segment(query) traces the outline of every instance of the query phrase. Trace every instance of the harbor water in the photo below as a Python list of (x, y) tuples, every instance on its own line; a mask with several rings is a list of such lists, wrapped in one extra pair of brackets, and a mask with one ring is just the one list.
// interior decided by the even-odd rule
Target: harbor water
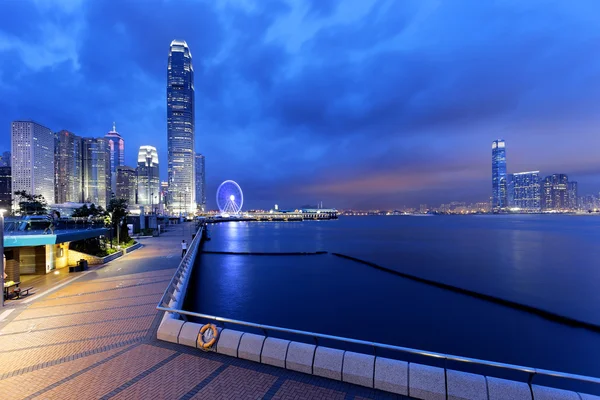
[(342, 217), (332, 221), (220, 223), (208, 226), (212, 240), (205, 243), (204, 250), (234, 252), (305, 252), (328, 251), (325, 255), (303, 256), (264, 256), (203, 254), (199, 257), (186, 299), (185, 309), (222, 317), (488, 360), (600, 377), (600, 334), (589, 330), (560, 324), (529, 313), (407, 279), (375, 268), (331, 255), (334, 251), (406, 273), (534, 307), (600, 326), (600, 217), (557, 215), (484, 215), (479, 216), (396, 216)]

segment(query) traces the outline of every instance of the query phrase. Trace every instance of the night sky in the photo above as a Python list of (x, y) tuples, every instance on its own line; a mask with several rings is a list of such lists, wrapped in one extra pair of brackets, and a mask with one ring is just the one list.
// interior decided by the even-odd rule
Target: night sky
[(154, 145), (159, 149), (161, 175), (166, 181), (166, 68), (170, 41), (176, 38), (188, 41), (195, 66), (196, 111), (196, 150), (205, 154), (209, 208), (215, 208), (215, 189), (224, 179), (234, 179), (243, 187), (247, 207), (293, 207), (323, 201), (324, 206), (343, 208), (388, 208), (453, 201), (487, 201), (491, 194), (491, 140), (506, 139), (508, 172), (540, 169), (542, 174), (565, 173), (579, 181), (580, 194), (600, 192), (600, 4), (596, 1), (544, 1), (316, 0), (312, 1), (58, 0), (1, 0), (0, 11), (0, 150), (10, 150), (10, 120), (32, 119), (56, 131), (64, 128), (82, 136), (103, 136), (116, 120), (117, 129), (126, 140), (126, 164), (134, 166), (139, 145)]

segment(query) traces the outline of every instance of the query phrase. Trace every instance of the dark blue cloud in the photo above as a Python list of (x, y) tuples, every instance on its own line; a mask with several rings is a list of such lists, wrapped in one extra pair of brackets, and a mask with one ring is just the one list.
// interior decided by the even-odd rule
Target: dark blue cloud
[(581, 192), (598, 192), (600, 165), (595, 153), (599, 124), (597, 105), (600, 101), (600, 55), (595, 49), (600, 39), (600, 22), (596, 2), (490, 2), (468, 1), (459, 4), (433, 1), (272, 1), (266, 2), (137, 0), (83, 2), (78, 0), (9, 1), (2, 4), (0, 27), (0, 126), (4, 126), (2, 149), (8, 149), (9, 122), (15, 119), (34, 119), (56, 130), (68, 129), (84, 136), (100, 136), (110, 129), (113, 119), (126, 141), (126, 161), (133, 165), (138, 146), (146, 144), (158, 146), (163, 174), (166, 178), (166, 67), (169, 43), (176, 38), (188, 41), (195, 66), (197, 150), (207, 155), (208, 200), (222, 179), (237, 179), (245, 189), (249, 207), (266, 207), (276, 202), (288, 206), (324, 200), (339, 207), (389, 207), (456, 200), (485, 201), (489, 196), (490, 142), (499, 136), (507, 140), (509, 170), (542, 169), (542, 173), (565, 172), (580, 180)]

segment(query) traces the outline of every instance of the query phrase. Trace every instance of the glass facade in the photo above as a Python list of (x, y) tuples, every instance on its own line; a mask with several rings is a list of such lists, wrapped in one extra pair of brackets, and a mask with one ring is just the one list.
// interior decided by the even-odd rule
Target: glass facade
[(568, 189), (569, 205), (572, 210), (576, 210), (579, 209), (578, 187), (578, 183), (576, 181), (572, 181), (568, 183)]
[(3, 209), (7, 211), (11, 210), (12, 197), (11, 186), (12, 188), (11, 179), (11, 166), (0, 166), (0, 209)]
[(196, 194), (197, 208), (202, 211), (206, 211), (206, 204), (205, 181), (205, 157), (201, 154), (196, 154), (195, 163)]
[(194, 178), (195, 134), (194, 89), (194, 75), (191, 52), (186, 42), (175, 40), (171, 42), (168, 61), (167, 82), (167, 125), (168, 147), (168, 174), (169, 196), (168, 202), (170, 211), (176, 213), (187, 213), (195, 210), (195, 182)]
[(569, 187), (568, 176), (565, 174), (554, 174), (545, 178), (544, 179), (542, 185), (542, 198), (541, 205), (543, 210), (548, 211), (562, 211), (570, 209), (570, 203), (568, 187)]
[(53, 204), (55, 199), (55, 135), (50, 129), (31, 121), (14, 121), (11, 125), (12, 182), (11, 192), (25, 190), (28, 194), (42, 195), (48, 204)]
[(511, 184), (513, 192), (513, 206), (523, 211), (534, 212), (540, 211), (540, 182), (539, 171), (531, 171), (529, 172), (524, 172), (512, 174)]
[(110, 154), (111, 185), (111, 189), (113, 193), (116, 193), (116, 188), (117, 166), (124, 166), (124, 140), (116, 130), (116, 125), (113, 121), (113, 126), (112, 130), (105, 135), (105, 138), (108, 142)]
[(83, 187), (84, 201), (98, 205), (106, 208), (111, 196), (111, 183), (110, 156), (108, 140), (101, 138), (86, 138), (82, 140), (83, 166)]
[(83, 198), (82, 171), (82, 138), (66, 130), (62, 130), (57, 133), (57, 145), (55, 158), (56, 166), (56, 202), (59, 204), (70, 202), (81, 203)]
[(116, 170), (116, 197), (120, 199), (125, 199), (128, 205), (136, 204), (137, 182), (137, 174), (135, 169), (131, 167), (127, 166), (118, 166)]
[(152, 146), (141, 146), (138, 155), (137, 178), (138, 185), (137, 196), (137, 204), (144, 205), (156, 206), (159, 204), (160, 194), (160, 188), (159, 167), (158, 156), (156, 148)]
[(508, 206), (507, 199), (507, 185), (506, 150), (504, 140), (497, 140), (492, 142), (492, 208), (495, 210), (506, 208)]

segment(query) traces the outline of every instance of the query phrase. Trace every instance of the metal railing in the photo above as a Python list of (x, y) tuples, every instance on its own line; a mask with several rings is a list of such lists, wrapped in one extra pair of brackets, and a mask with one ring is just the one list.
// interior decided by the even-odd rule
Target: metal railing
[(269, 331), (272, 331), (308, 337), (313, 339), (318, 346), (318, 339), (322, 339), (354, 344), (374, 348), (389, 350), (441, 360), (445, 362), (450, 361), (525, 373), (529, 375), (529, 384), (533, 380), (534, 376), (538, 375), (596, 384), (600, 384), (600, 378), (529, 367), (452, 355), (410, 348), (386, 344), (311, 332), (248, 322), (204, 314), (166, 307), (161, 303), (157, 308), (158, 310), (173, 313), (220, 322), (224, 324), (227, 323), (261, 330), (267, 337)]
[(600, 378), (585, 376), (529, 367), (458, 356), (404, 347), (336, 336), (274, 326), (260, 324), (215, 316), (166, 307), (160, 305), (156, 308), (162, 311), (195, 317), (224, 323), (228, 323), (262, 330), (267, 337), (269, 331), (273, 331), (309, 337), (313, 339), (318, 345), (318, 339), (323, 339), (355, 344), (369, 347), (389, 350), (427, 357), (447, 361), (466, 363), (526, 373), (530, 375), (530, 382), (534, 375), (542, 375), (591, 383), (600, 384)]
[[(201, 242), (205, 227), (202, 224), (197, 231), (193, 239), (189, 245), (186, 253), (179, 264), (174, 274), (158, 304), (157, 309), (165, 308), (173, 300), (176, 302), (177, 308), (180, 308), (186, 293), (189, 280), (198, 250)], [(179, 297), (174, 296), (176, 292), (182, 292)], [(180, 289), (176, 286), (180, 284), (184, 284)]]

